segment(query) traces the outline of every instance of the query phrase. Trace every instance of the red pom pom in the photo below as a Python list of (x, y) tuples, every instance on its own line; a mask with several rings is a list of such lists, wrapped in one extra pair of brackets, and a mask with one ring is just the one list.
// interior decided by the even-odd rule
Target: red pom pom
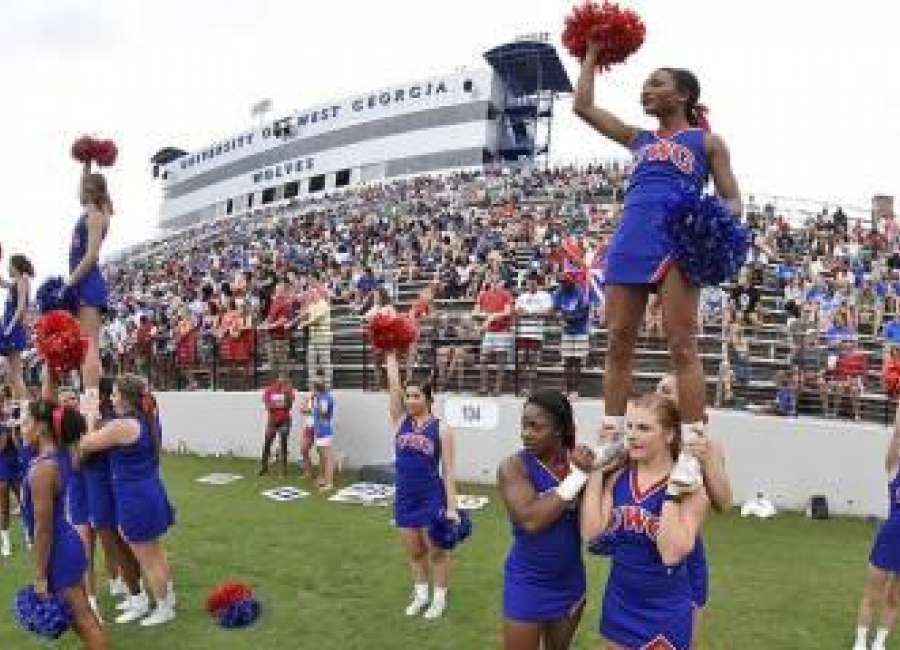
[(117, 147), (111, 139), (96, 141), (94, 151), (94, 159), (100, 167), (111, 167), (116, 161), (118, 152)]
[(571, 55), (582, 60), (586, 56), (589, 42), (596, 41), (601, 47), (598, 63), (599, 70), (608, 70), (612, 65), (623, 62), (643, 44), (646, 31), (644, 23), (634, 11), (620, 8), (614, 3), (604, 1), (602, 5), (591, 2), (575, 7), (572, 12), (565, 20), (562, 42)]
[(367, 334), (374, 348), (381, 351), (406, 351), (418, 337), (418, 331), (415, 321), (407, 315), (396, 313), (392, 310), (379, 310), (370, 318), (366, 328)]
[(90, 136), (81, 136), (73, 143), (71, 151), (72, 157), (81, 164), (92, 162), (94, 150), (96, 143), (95, 139)]
[(49, 312), (40, 317), (35, 326), (35, 334), (36, 346), (39, 354), (45, 361), (50, 369), (57, 373), (65, 373), (79, 368), (83, 362), (88, 348), (88, 339), (83, 337), (78, 321), (68, 312), (58, 310)]
[(206, 609), (211, 614), (215, 614), (229, 606), (238, 602), (252, 597), (253, 593), (249, 586), (237, 581), (226, 581), (212, 590), (209, 594), (206, 601)]

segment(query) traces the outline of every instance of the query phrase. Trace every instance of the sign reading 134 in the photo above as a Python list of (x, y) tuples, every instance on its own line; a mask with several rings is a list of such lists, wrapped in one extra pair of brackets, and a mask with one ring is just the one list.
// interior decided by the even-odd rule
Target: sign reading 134
[(490, 399), (466, 397), (448, 397), (444, 405), (444, 415), (448, 424), (456, 429), (468, 429), (493, 430), (498, 427), (499, 415), (497, 401)]

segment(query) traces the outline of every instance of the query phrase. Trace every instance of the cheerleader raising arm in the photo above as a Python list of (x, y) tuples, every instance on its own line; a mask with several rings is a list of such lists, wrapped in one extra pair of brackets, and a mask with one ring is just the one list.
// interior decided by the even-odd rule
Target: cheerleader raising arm
[(385, 364), (389, 395), (389, 413), (392, 424), (397, 425), (406, 413), (404, 405), (403, 394), (403, 389), (400, 378), (400, 372), (396, 352), (394, 351), (385, 351)]
[(573, 112), (603, 135), (629, 149), (637, 133), (635, 128), (626, 124), (616, 116), (610, 112), (595, 106), (594, 101), (594, 81), (600, 49), (599, 44), (595, 41), (588, 43), (588, 50), (582, 62), (580, 74), (576, 87), (573, 102)]
[(70, 274), (66, 283), (69, 287), (75, 285), (98, 263), (101, 245), (106, 231), (108, 227), (111, 208), (100, 208), (93, 204), (86, 207), (87, 217), (86, 221), (87, 237), (87, 244), (84, 256)]
[(693, 549), (702, 525), (709, 502), (704, 490), (699, 490), (683, 498), (673, 495), (670, 487), (661, 510), (656, 545), (664, 565), (673, 566), (683, 561)]

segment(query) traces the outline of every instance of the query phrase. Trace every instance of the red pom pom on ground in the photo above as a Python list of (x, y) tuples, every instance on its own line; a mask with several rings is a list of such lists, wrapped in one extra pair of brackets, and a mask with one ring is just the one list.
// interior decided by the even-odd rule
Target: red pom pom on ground
[(406, 351), (418, 337), (418, 331), (415, 321), (406, 314), (398, 314), (392, 310), (386, 310), (382, 309), (373, 314), (366, 327), (366, 333), (374, 348), (380, 351)]
[(215, 614), (231, 605), (248, 598), (252, 598), (253, 594), (252, 589), (243, 583), (235, 581), (226, 581), (212, 590), (209, 594), (206, 601), (206, 609), (211, 614)]
[(50, 369), (57, 373), (64, 373), (80, 368), (86, 355), (88, 344), (88, 339), (82, 336), (81, 328), (77, 320), (67, 312), (58, 310), (49, 312), (40, 317), (35, 326), (35, 338), (37, 350)]
[(601, 4), (589, 1), (575, 7), (570, 15), (566, 17), (562, 40), (563, 44), (573, 57), (580, 59), (585, 57), (589, 42), (596, 41), (602, 46), (598, 61), (599, 70), (607, 70), (613, 65), (623, 62), (643, 44), (646, 32), (645, 24), (636, 13), (629, 9), (622, 9), (616, 4), (606, 1)]

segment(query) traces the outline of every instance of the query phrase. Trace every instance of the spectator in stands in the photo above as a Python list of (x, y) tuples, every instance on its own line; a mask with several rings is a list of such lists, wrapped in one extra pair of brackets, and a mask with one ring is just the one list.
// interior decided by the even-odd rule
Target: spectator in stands
[(275, 381), (263, 390), (263, 400), (267, 413), (267, 420), (259, 476), (268, 473), (271, 447), (276, 435), (279, 439), (280, 447), (279, 456), (280, 460), (282, 477), (287, 476), (288, 441), (291, 425), (291, 411), (294, 399), (294, 391), (286, 372), (280, 370)]
[(744, 328), (740, 320), (735, 320), (728, 325), (727, 355), (729, 363), (733, 371), (736, 385), (743, 386), (749, 384), (751, 371), (750, 366), (750, 354), (749, 341), (744, 331)]
[(886, 341), (886, 342), (894, 344), (900, 344), (900, 314), (895, 314), (891, 320), (884, 324), (882, 331), (882, 335)]
[(721, 323), (723, 319), (726, 300), (726, 295), (720, 287), (717, 286), (713, 287), (703, 287), (700, 292), (698, 316), (698, 331), (703, 332), (703, 328), (707, 325), (712, 325)]
[(456, 390), (462, 392), (464, 384), (464, 374), (467, 355), (466, 342), (471, 335), (471, 327), (467, 326), (465, 316), (448, 311), (436, 315), (435, 341), (437, 346), (436, 354), (437, 372), (437, 379), (436, 386), (437, 390), (449, 390), (452, 377), (456, 375)]
[(429, 338), (431, 326), (431, 320), (435, 290), (435, 285), (427, 285), (421, 291), (410, 307), (408, 314), (417, 325), (419, 333), (418, 339), (411, 345), (406, 354), (406, 382), (410, 383), (413, 370), (419, 362), (419, 350), (430, 350), (430, 342)]
[(139, 373), (144, 376), (149, 376), (154, 339), (156, 335), (156, 328), (147, 314), (142, 314), (139, 319), (139, 324), (135, 333), (135, 341), (134, 352), (137, 359)]
[(334, 435), (333, 422), (335, 407), (335, 401), (328, 387), (326, 376), (323, 370), (319, 368), (312, 383), (313, 389), (311, 409), (312, 413), (316, 449), (319, 456), (320, 474), (316, 482), (320, 491), (328, 491), (333, 489), (335, 470), (335, 452), (332, 444)]
[(323, 289), (321, 287), (312, 289), (308, 292), (305, 308), (300, 314), (296, 323), (299, 328), (306, 331), (307, 347), (307, 363), (308, 380), (311, 384), (320, 373), (325, 379), (326, 385), (331, 387), (333, 379), (333, 372), (331, 354), (333, 339), (331, 324), (331, 309), (329, 297)]
[(783, 308), (789, 318), (801, 319), (801, 307), (804, 301), (804, 292), (799, 275), (793, 275), (787, 282), (783, 288), (782, 292)]
[(506, 289), (499, 273), (493, 270), (488, 276), (487, 287), (478, 294), (472, 316), (477, 321), (481, 321), (482, 341), (480, 366), (481, 364), (480, 390), (481, 394), (488, 394), (488, 362), (492, 356), (496, 365), (496, 377), (493, 394), (498, 395), (502, 392), (504, 371), (513, 350), (513, 344), (511, 318), (513, 305), (513, 295)]
[(748, 405), (748, 410), (758, 414), (763, 414), (797, 417), (797, 387), (792, 381), (792, 373), (782, 370), (776, 373), (775, 378), (776, 392), (774, 400), (765, 404), (753, 405)]
[(848, 313), (846, 309), (842, 308), (835, 312), (831, 327), (825, 333), (825, 338), (827, 343), (830, 348), (837, 348), (842, 341), (851, 341), (856, 340), (857, 336), (855, 332), (849, 323)]
[(536, 272), (530, 272), (526, 282), (526, 290), (516, 299), (515, 312), (517, 317), (516, 332), (516, 347), (521, 363), (520, 368), (524, 371), (526, 378), (524, 393), (530, 394), (535, 390), (538, 366), (541, 362), (541, 352), (544, 340), (544, 327), (545, 321), (554, 308), (553, 298), (539, 286), (540, 278)]
[(893, 342), (887, 345), (883, 356), (882, 379), (883, 388), (888, 396), (895, 398), (900, 390), (900, 343)]
[(289, 342), (293, 329), (293, 310), (294, 298), (290, 291), (290, 286), (286, 281), (282, 280), (276, 283), (275, 292), (271, 300), (266, 321), (260, 328), (268, 333), (269, 340), (268, 347), (269, 359), (273, 373), (278, 375), (287, 364), (289, 348)]
[(720, 360), (719, 368), (717, 378), (716, 390), (714, 403), (717, 408), (727, 405), (733, 404), (734, 400), (733, 386), (734, 380), (734, 373), (730, 364), (726, 353)]
[[(827, 395), (834, 396), (833, 409), (830, 413), (831, 417), (837, 417), (839, 412), (841, 398), (846, 397), (851, 403), (853, 415), (856, 420), (861, 420), (861, 397), (864, 387), (864, 379), (867, 372), (865, 354), (857, 349), (855, 342), (851, 339), (842, 339), (839, 345), (837, 357), (833, 368), (828, 376), (828, 388)], [(824, 409), (828, 415), (827, 401)]]
[(356, 282), (354, 286), (355, 292), (354, 297), (354, 301), (357, 306), (357, 310), (364, 313), (371, 308), (373, 292), (378, 288), (380, 283), (376, 277), (372, 268), (367, 266), (363, 270), (362, 274)]
[(732, 288), (730, 294), (731, 300), (735, 303), (739, 314), (745, 324), (757, 326), (762, 322), (762, 313), (760, 300), (761, 296), (760, 290), (755, 284), (751, 284), (750, 272), (747, 267), (743, 267), (739, 273), (737, 285)]
[(565, 272), (560, 278), (559, 286), (553, 296), (553, 310), (563, 322), (560, 352), (564, 367), (564, 381), (565, 391), (571, 399), (578, 397), (582, 367), (588, 355), (589, 348), (590, 305), (586, 290), (580, 283), (573, 272)]

